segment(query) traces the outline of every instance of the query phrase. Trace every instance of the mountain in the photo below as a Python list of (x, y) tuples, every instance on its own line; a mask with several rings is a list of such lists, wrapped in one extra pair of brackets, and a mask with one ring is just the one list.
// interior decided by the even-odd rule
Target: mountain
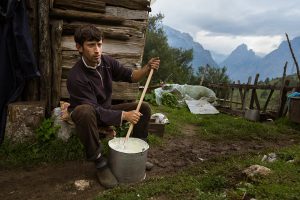
[[(296, 68), (287, 41), (283, 41), (277, 49), (271, 52), (264, 57), (263, 58), (261, 62), (260, 67), (258, 70), (263, 78), (270, 77), (281, 77), (283, 73), (283, 69), (286, 61), (288, 62), (287, 73), (287, 74), (291, 74), (296, 72)], [(293, 51), (298, 62), (299, 64), (300, 60), (300, 37), (297, 37), (290, 41), (293, 49)]]
[[(276, 50), (271, 52), (262, 58), (256, 55), (251, 49), (249, 51), (247, 45), (243, 44), (239, 46), (234, 50), (231, 53), (220, 65), (221, 67), (226, 66), (230, 78), (235, 81), (239, 80), (242, 82), (247, 82), (248, 77), (252, 75), (252, 83), (254, 78), (257, 73), (261, 74), (259, 80), (264, 80), (268, 77), (270, 78), (281, 77), (283, 73), (283, 68), (287, 60), (288, 63), (287, 74), (291, 74), (296, 72), (294, 62), (289, 49), (287, 41), (283, 41)], [(300, 61), (300, 37), (295, 37), (291, 42), (292, 47), (298, 62)]]
[(218, 67), (218, 65), (214, 60), (211, 55), (210, 51), (204, 49), (202, 45), (194, 41), (192, 37), (187, 33), (183, 33), (168, 26), (164, 25), (163, 24), (163, 28), (166, 34), (168, 40), (168, 44), (172, 47), (177, 48), (181, 48), (185, 50), (192, 49), (193, 49), (193, 55), (192, 66), (194, 70), (195, 72), (199, 66), (205, 66), (208, 64), (211, 66)]
[(261, 58), (257, 56), (253, 50), (251, 49), (248, 50), (248, 48), (246, 44), (241, 44), (234, 50), (232, 52), (221, 64), (220, 62), (220, 66), (226, 66), (227, 68), (227, 72), (232, 80), (239, 80), (243, 81), (248, 79), (249, 76), (255, 76), (256, 72), (261, 60)]

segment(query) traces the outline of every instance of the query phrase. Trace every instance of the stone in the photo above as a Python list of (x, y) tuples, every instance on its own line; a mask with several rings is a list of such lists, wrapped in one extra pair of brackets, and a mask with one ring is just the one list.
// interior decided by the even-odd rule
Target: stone
[(18, 102), (12, 103), (8, 105), (7, 121), (6, 123), (5, 134), (7, 138), (14, 142), (20, 142), (31, 141), (35, 139), (35, 132), (34, 134), (35, 129), (39, 127), (45, 117), (45, 106), (44, 102), (40, 101), (29, 101), (25, 102)]
[(247, 175), (248, 178), (251, 178), (257, 175), (260, 175), (265, 176), (271, 173), (271, 170), (268, 168), (263, 166), (257, 165), (253, 165), (249, 167), (244, 170), (243, 173)]
[(83, 191), (90, 187), (90, 182), (87, 180), (76, 180), (74, 183), (75, 186), (77, 190), (82, 191)]

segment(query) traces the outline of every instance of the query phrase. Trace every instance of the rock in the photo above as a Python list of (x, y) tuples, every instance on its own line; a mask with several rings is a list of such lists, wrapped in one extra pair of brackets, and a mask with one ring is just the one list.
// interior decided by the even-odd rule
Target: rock
[(77, 180), (74, 182), (74, 186), (75, 184), (76, 189), (82, 191), (90, 187), (90, 182), (87, 180)]
[(35, 129), (39, 127), (45, 117), (45, 106), (43, 102), (39, 101), (28, 101), (26, 102), (18, 102), (12, 103), (8, 105), (8, 110), (5, 134), (8, 138), (15, 142), (21, 142), (30, 141), (35, 139), (35, 132), (34, 134)]
[(249, 167), (242, 172), (247, 175), (248, 178), (255, 177), (253, 176), (260, 175), (265, 176), (271, 173), (271, 170), (268, 168), (263, 166), (257, 165), (253, 165)]
[(70, 138), (75, 131), (75, 126), (66, 122), (67, 121), (62, 120), (61, 115), (62, 117), (62, 112), (60, 107), (58, 107), (54, 109), (52, 113), (52, 117), (54, 120), (54, 125), (56, 125), (60, 126), (60, 128), (57, 133), (57, 137), (61, 139), (66, 142), (67, 142), (69, 138)]

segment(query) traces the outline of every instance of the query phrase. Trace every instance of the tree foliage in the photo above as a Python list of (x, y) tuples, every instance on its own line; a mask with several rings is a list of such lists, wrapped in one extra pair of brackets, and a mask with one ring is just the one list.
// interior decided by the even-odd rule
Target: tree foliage
[(199, 67), (198, 70), (197, 75), (199, 83), (203, 77), (203, 84), (201, 85), (206, 85), (210, 83), (216, 83), (214, 84), (221, 83), (230, 83), (231, 80), (230, 79), (226, 72), (227, 72), (227, 68), (225, 67), (222, 68), (212, 67), (208, 65)]
[(146, 38), (146, 42), (144, 52), (143, 61), (143, 65), (147, 63), (150, 58), (155, 57), (160, 57), (160, 65), (159, 72), (154, 75), (152, 82), (157, 83), (161, 82), (174, 83), (182, 84), (189, 83), (193, 75), (193, 71), (192, 69), (191, 62), (193, 58), (193, 53), (192, 49), (188, 50), (173, 48), (168, 45), (167, 38), (162, 27), (162, 20), (164, 16), (161, 14), (157, 14), (157, 15), (149, 17), (148, 28)]

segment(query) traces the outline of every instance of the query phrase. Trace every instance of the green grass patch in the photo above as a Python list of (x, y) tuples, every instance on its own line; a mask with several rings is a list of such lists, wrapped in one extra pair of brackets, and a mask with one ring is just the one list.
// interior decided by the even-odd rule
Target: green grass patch
[(72, 136), (67, 143), (59, 139), (52, 140), (46, 143), (20, 143), (16, 144), (7, 139), (5, 139), (0, 149), (0, 167), (3, 168), (19, 167), (30, 166), (36, 165), (43, 162), (62, 162), (68, 160), (84, 159), (84, 154), (83, 147), (79, 140), (76, 136)]

